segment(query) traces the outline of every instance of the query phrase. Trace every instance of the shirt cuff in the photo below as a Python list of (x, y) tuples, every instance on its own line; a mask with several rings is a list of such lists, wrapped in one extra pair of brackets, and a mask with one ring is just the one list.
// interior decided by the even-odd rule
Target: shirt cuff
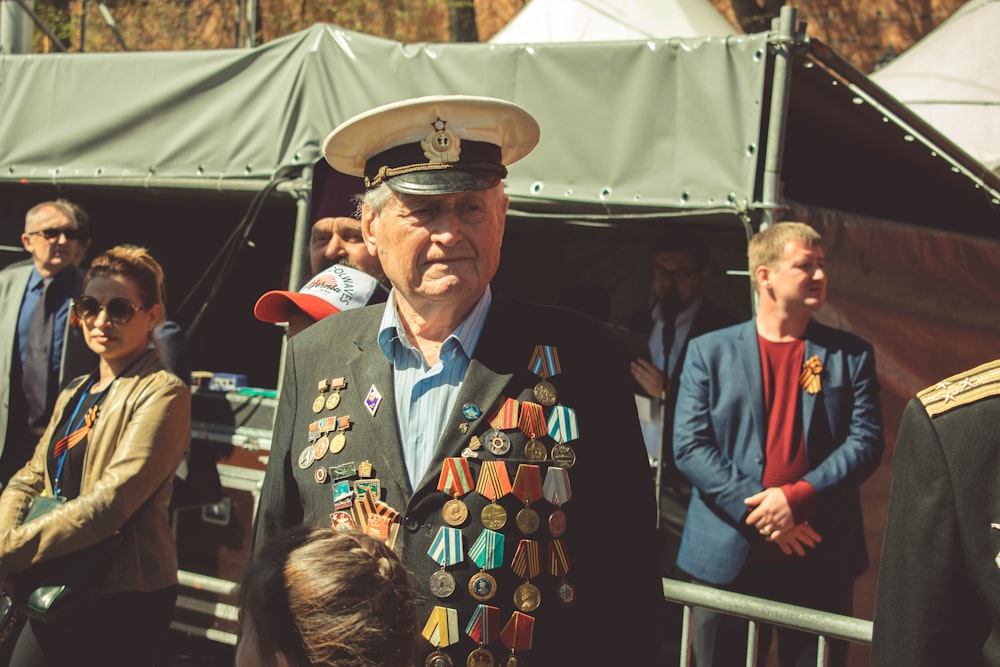
[(808, 481), (800, 480), (780, 487), (790, 505), (795, 525), (814, 518), (817, 512), (817, 494), (813, 486)]

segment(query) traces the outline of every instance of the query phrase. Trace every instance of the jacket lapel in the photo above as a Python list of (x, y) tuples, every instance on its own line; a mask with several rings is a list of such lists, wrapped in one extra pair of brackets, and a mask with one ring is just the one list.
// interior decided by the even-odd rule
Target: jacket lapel
[(765, 442), (766, 424), (764, 413), (763, 381), (759, 348), (757, 339), (755, 319), (751, 319), (741, 327), (739, 337), (739, 355), (744, 367), (743, 368), (747, 394), (752, 398), (750, 402), (750, 409), (758, 440), (762, 448)]
[[(801, 391), (802, 401), (803, 437), (808, 453), (809, 445), (809, 436), (811, 432), (812, 419), (819, 403), (817, 399), (822, 391), (822, 385), (819, 393), (811, 394), (803, 390)], [(824, 369), (827, 362), (826, 355), (827, 349), (813, 339), (815, 328), (811, 320), (806, 332), (806, 340), (804, 356), (804, 361), (809, 359), (814, 355), (818, 357)], [(821, 382), (824, 375), (829, 375), (821, 372)]]

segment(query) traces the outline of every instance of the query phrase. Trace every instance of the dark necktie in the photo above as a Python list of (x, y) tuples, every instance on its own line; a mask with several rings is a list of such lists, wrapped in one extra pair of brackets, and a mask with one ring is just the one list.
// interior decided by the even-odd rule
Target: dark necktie
[(36, 305), (31, 318), (27, 350), (22, 375), (22, 386), (28, 407), (28, 421), (31, 426), (43, 425), (49, 406), (51, 350), (52, 345), (55, 310), (49, 303), (49, 294), (54, 291), (52, 287), (52, 281), (43, 287), (43, 292)]

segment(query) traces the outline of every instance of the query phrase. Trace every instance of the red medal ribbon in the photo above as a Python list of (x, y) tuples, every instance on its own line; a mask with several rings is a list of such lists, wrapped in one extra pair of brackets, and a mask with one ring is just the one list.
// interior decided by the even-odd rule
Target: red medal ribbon
[(468, 635), (473, 641), (482, 646), (492, 643), (496, 638), (500, 617), (500, 608), (479, 603), (466, 629)]
[(467, 459), (463, 457), (451, 457), (444, 460), (437, 488), (448, 495), (456, 498), (466, 494), (473, 489), (472, 473)]
[(496, 460), (483, 462), (476, 489), (483, 496), (492, 501), (501, 498), (511, 491), (511, 485), (504, 461)]
[(527, 505), (541, 498), (542, 494), (541, 469), (539, 465), (525, 464), (519, 464), (512, 487), (512, 491), (515, 496)]
[(518, 421), (518, 428), (530, 438), (534, 439), (540, 435), (547, 432), (546, 421), (543, 408), (540, 404), (525, 401), (521, 404), (520, 417)]
[(570, 562), (564, 542), (561, 538), (557, 538), (550, 543), (548, 548), (549, 556), (549, 573), (556, 577), (562, 578), (567, 574), (570, 568)]
[(519, 404), (517, 400), (512, 398), (505, 398), (488, 420), (491, 426), (498, 430), (512, 429), (517, 427), (518, 423), (518, 408)]
[(531, 649), (532, 645), (534, 618), (519, 611), (515, 611), (506, 625), (500, 633), (501, 642), (508, 648), (515, 652), (520, 651), (526, 651)]
[(350, 427), (350, 420), (349, 416), (344, 416), (337, 419), (337, 429), (341, 431), (346, 430)]
[(539, 575), (541, 567), (540, 560), (539, 542), (532, 540), (522, 539), (519, 543), (518, 547), (511, 564), (512, 571), (520, 577), (526, 580), (529, 580)]

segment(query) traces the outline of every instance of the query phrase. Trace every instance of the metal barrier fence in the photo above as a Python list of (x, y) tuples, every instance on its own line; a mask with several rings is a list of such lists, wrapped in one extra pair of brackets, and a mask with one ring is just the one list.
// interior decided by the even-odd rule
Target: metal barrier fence
[(817, 667), (826, 667), (828, 659), (828, 639), (838, 639), (860, 644), (870, 644), (872, 635), (872, 621), (805, 608), (671, 579), (665, 577), (662, 582), (665, 601), (684, 604), (681, 644), (680, 667), (691, 667), (691, 616), (693, 607), (697, 607), (743, 618), (749, 621), (747, 641), (746, 667), (755, 667), (758, 632), (760, 623), (777, 625), (817, 635)]

